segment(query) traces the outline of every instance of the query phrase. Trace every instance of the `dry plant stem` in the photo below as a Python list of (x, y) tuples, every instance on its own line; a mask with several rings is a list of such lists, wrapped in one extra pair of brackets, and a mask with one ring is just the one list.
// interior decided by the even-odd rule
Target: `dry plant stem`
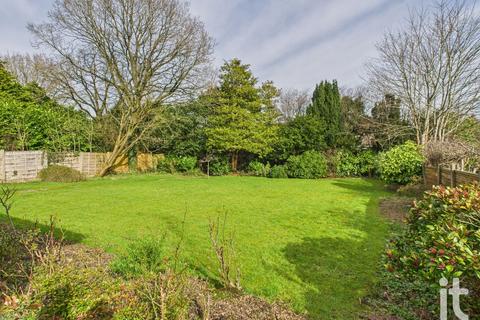
[[(227, 213), (225, 213), (222, 226), (220, 223), (220, 217), (217, 217), (217, 221), (211, 221), (209, 225), (209, 231), (211, 243), (219, 265), (219, 271), (222, 283), (227, 288), (241, 290), (239, 276), (240, 278), (240, 272), (237, 267), (233, 276), (232, 274), (232, 268), (234, 267), (235, 261), (234, 237), (232, 233), (227, 239), (226, 232), (226, 225)], [(231, 279), (234, 275), (235, 279)]]
[(185, 235), (185, 227), (187, 214), (187, 210), (185, 210), (184, 215), (182, 222), (182, 225), (180, 238), (175, 248), (174, 257), (174, 270), (177, 271), (178, 263), (179, 265), (180, 259), (181, 247), (183, 243)]
[(140, 293), (146, 300), (150, 307), (154, 315), (154, 319), (163, 320), (168, 319), (168, 307), (172, 301), (174, 301), (179, 297), (184, 294), (184, 290), (186, 286), (186, 278), (174, 272), (173, 270), (169, 269), (164, 273), (155, 275), (151, 282), (143, 288)]
[(8, 186), (2, 186), (0, 190), (0, 204), (3, 208), (8, 219), (14, 231), (16, 230), (13, 220), (10, 214), (11, 209), (13, 204), (13, 199), (16, 193), (16, 189)]

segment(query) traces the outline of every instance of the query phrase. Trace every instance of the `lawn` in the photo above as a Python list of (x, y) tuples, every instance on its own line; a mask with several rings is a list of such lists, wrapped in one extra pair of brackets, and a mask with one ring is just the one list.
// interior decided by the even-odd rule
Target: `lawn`
[(186, 213), (182, 256), (193, 266), (199, 275), (215, 278), (216, 262), (210, 247), (208, 229), (209, 220), (228, 212), (227, 227), (234, 231), (242, 275), (242, 285), (249, 292), (272, 300), (281, 299), (299, 311), (307, 312), (314, 319), (353, 319), (361, 310), (360, 300), (375, 283), (378, 263), (387, 233), (387, 223), (378, 214), (378, 200), (387, 194), (376, 180), (350, 179), (296, 180), (243, 177), (222, 177), (214, 178), (153, 175), (120, 176), (72, 184), (34, 183), (18, 185), (19, 191), (13, 210), (16, 219), (46, 222), (50, 215), (56, 215), (68, 238), (115, 253), (122, 252), (130, 241), (141, 238), (166, 236), (166, 241), (173, 247), (182, 233), (182, 222)]

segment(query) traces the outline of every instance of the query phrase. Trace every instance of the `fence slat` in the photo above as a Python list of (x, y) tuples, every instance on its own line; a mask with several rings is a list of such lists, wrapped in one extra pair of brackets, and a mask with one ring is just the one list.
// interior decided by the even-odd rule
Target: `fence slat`
[[(0, 181), (11, 182), (23, 182), (37, 180), (38, 173), (43, 169), (47, 167), (49, 163), (47, 153), (42, 151), (8, 151), (0, 150)], [(75, 154), (67, 152), (51, 157), (52, 164), (57, 164), (69, 167), (79, 171), (89, 177), (97, 176), (102, 167), (107, 153), (95, 153), (83, 152), (79, 154)], [(164, 155), (141, 154), (137, 154), (137, 163), (141, 162), (141, 171), (155, 170), (158, 160)], [(128, 157), (118, 157), (117, 163), (118, 167), (115, 171), (117, 173), (125, 173), (129, 171), (128, 164)]]
[(431, 187), (435, 185), (448, 185), (454, 187), (465, 184), (470, 184), (476, 182), (480, 182), (480, 174), (469, 172), (438, 167), (439, 168), (425, 166), (423, 171), (425, 185), (428, 187)]
[(0, 182), (2, 182), (6, 180), (5, 169), (5, 152), (4, 150), (0, 150)]

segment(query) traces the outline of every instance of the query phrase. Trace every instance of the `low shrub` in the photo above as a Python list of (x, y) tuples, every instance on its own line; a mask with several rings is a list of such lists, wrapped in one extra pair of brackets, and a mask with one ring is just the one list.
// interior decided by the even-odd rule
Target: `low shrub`
[(265, 164), (262, 163), (254, 160), (255, 161), (250, 162), (247, 169), (249, 174), (255, 176), (263, 177), (267, 177), (270, 173), (271, 168), (269, 163)]
[(311, 179), (315, 179), (325, 177), (327, 176), (327, 163), (325, 157), (321, 153), (314, 151), (308, 151), (298, 156), (290, 156), (288, 159), (286, 164), (288, 176), (292, 178)]
[(358, 158), (352, 153), (348, 151), (338, 151), (334, 157), (335, 171), (335, 175), (339, 177), (343, 177), (358, 176), (360, 171)]
[(175, 166), (176, 171), (184, 173), (192, 172), (199, 167), (197, 165), (198, 162), (196, 157), (184, 156), (185, 157), (181, 157), (177, 158)]
[(393, 243), (391, 255), (393, 263), (404, 270), (429, 279), (438, 279), (442, 277), (450, 278), (463, 276), (468, 277), (474, 277), (480, 280), (480, 261), (478, 257), (480, 253), (480, 186), (476, 184), (454, 188), (436, 187), (432, 192), (428, 192), (421, 201), (416, 202), (407, 219), (408, 225), (406, 232), (400, 239)]
[(269, 176), (270, 178), (274, 178), (283, 179), (288, 178), (286, 167), (281, 165), (276, 165), (271, 168)]
[(334, 155), (331, 159), (330, 167), (333, 167), (333, 175), (340, 177), (368, 176), (372, 176), (375, 174), (375, 170), (377, 166), (377, 155), (372, 151), (364, 151), (357, 154), (353, 154), (352, 152), (348, 151), (341, 150)]
[(358, 174), (361, 176), (367, 176), (371, 177), (375, 175), (378, 167), (378, 154), (370, 150), (365, 151), (361, 152), (357, 155), (358, 170)]
[(85, 180), (86, 178), (82, 173), (74, 169), (65, 166), (57, 165), (52, 165), (42, 170), (38, 173), (38, 177), (43, 181), (50, 182), (77, 182)]
[[(7, 224), (0, 223), (0, 284), (16, 289), (22, 286), (26, 281), (26, 276), (23, 271), (31, 269), (31, 262), (29, 259), (30, 255), (24, 244), (29, 242), (30, 235), (17, 232), (15, 228)], [(0, 292), (2, 288), (2, 285), (0, 285)]]
[[(438, 281), (443, 277), (449, 280), (453, 278), (461, 278), (463, 286), (474, 292), (480, 288), (480, 186), (476, 184), (454, 188), (436, 187), (432, 192), (426, 193), (423, 199), (415, 203), (407, 219), (407, 226), (404, 232), (398, 237), (390, 242), (387, 252), (388, 261), (386, 266), (389, 271), (400, 273), (412, 279), (423, 279), (431, 282), (434, 286), (438, 286)], [(467, 304), (479, 298), (477, 291), (476, 296), (472, 295), (465, 300)], [(480, 313), (479, 306), (470, 305), (472, 312)]]
[(380, 177), (387, 183), (392, 184), (407, 184), (413, 181), (417, 176), (421, 175), (424, 162), (424, 158), (420, 152), (419, 147), (413, 142), (409, 141), (402, 145), (394, 147), (388, 151), (381, 154), (379, 162)]
[(181, 157), (172, 156), (168, 156), (158, 162), (157, 169), (158, 171), (166, 173), (171, 173), (171, 174), (179, 172), (180, 173), (190, 173), (194, 172), (198, 168), (197, 164), (198, 162), (196, 157), (185, 156)]
[[(208, 305), (202, 305), (197, 301), (193, 302), (191, 296), (191, 292), (196, 290), (191, 288), (192, 281), (184, 274), (176, 273), (169, 269), (162, 273), (152, 274), (145, 275), (133, 282), (128, 284), (129, 289), (126, 293), (128, 300), (123, 302), (121, 307), (115, 313), (114, 319), (119, 320), (164, 319), (201, 319), (198, 313), (209, 313)], [(210, 299), (207, 293), (205, 299)]]
[(168, 173), (172, 174), (176, 172), (175, 163), (174, 158), (170, 157), (171, 156), (167, 156), (164, 158), (159, 160), (157, 165), (157, 169), (159, 172)]
[(438, 310), (438, 288), (431, 285), (429, 281), (420, 278), (414, 279), (409, 278), (401, 274), (390, 272), (384, 269), (378, 273), (378, 284), (365, 299), (365, 304), (369, 306), (369, 316), (365, 319), (389, 319), (416, 320), (420, 319), (429, 320), (439, 319), (437, 314)]
[(115, 290), (115, 282), (106, 273), (94, 268), (77, 268), (73, 266), (58, 266), (53, 270), (41, 269), (37, 270), (31, 282), (32, 294), (31, 306), (39, 305), (43, 307), (36, 311), (36, 316), (40, 319), (105, 319), (113, 313), (113, 304), (110, 302), (112, 294)]
[(220, 283), (226, 289), (241, 290), (240, 279), (241, 274), (236, 252), (234, 232), (228, 232), (226, 227), (227, 221), (227, 212), (225, 212), (222, 220), (219, 215), (216, 220), (211, 220), (209, 224), (209, 233), (211, 246), (217, 260)]
[(230, 174), (232, 171), (231, 166), (227, 158), (219, 158), (210, 162), (209, 167), (209, 175), (214, 176), (221, 176)]
[(418, 177), (414, 179), (409, 184), (401, 186), (396, 190), (397, 194), (404, 197), (417, 198), (422, 198), (424, 193), (429, 190), (425, 185), (423, 181), (424, 180), (419, 177)]
[(156, 273), (165, 270), (165, 254), (164, 239), (147, 239), (131, 243), (128, 247), (125, 253), (116, 258), (111, 264), (111, 269), (114, 273), (126, 278), (137, 277), (149, 273)]

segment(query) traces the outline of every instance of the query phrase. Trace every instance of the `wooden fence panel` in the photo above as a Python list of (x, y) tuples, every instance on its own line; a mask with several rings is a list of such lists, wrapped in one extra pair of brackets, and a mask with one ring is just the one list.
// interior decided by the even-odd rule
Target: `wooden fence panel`
[(164, 159), (164, 154), (160, 154), (142, 153), (137, 155), (137, 170), (141, 172), (154, 171), (157, 167), (160, 160)]
[(4, 182), (6, 181), (5, 170), (5, 152), (4, 150), (0, 150), (0, 182)]
[[(37, 180), (40, 171), (48, 166), (47, 152), (39, 151), (8, 151), (0, 150), (0, 182), (24, 182)], [(106, 153), (96, 153), (82, 152), (78, 154), (70, 153), (61, 153), (50, 156), (50, 163), (66, 166), (72, 168), (81, 172), (88, 177), (92, 177), (98, 175), (108, 154)], [(165, 156), (154, 154), (137, 154), (137, 166), (139, 171), (148, 171), (156, 169), (159, 160)], [(119, 157), (116, 163), (115, 173), (129, 173), (129, 168), (128, 157)]]
[(457, 185), (468, 184), (476, 181), (479, 182), (480, 182), (480, 175), (478, 174), (468, 172), (458, 171), (457, 170), (456, 179)]
[(12, 151), (4, 153), (4, 173), (5, 181), (10, 182), (20, 182), (31, 181), (37, 179), (38, 173), (47, 166), (46, 156), (43, 151)]
[(480, 174), (476, 174), (474, 173), (444, 168), (424, 167), (424, 182), (427, 187), (431, 187), (437, 185), (441, 185), (455, 187), (460, 185), (469, 184), (476, 182), (480, 182)]
[(451, 171), (449, 170), (442, 169), (441, 174), (441, 180), (440, 180), (442, 185), (448, 186), (452, 186)]
[(59, 155), (58, 161), (53, 162), (57, 165), (59, 165), (69, 167), (78, 171), (83, 172), (80, 162), (80, 157), (78, 154), (70, 153), (66, 153), (60, 156)]
[(429, 186), (430, 187), (437, 184), (438, 179), (437, 176), (437, 169), (432, 167), (425, 167), (424, 172), (425, 185)]
[(102, 153), (94, 153), (82, 152), (79, 156), (80, 170), (78, 170), (87, 176), (87, 177), (91, 177), (95, 176), (100, 172), (104, 158), (105, 155)]

